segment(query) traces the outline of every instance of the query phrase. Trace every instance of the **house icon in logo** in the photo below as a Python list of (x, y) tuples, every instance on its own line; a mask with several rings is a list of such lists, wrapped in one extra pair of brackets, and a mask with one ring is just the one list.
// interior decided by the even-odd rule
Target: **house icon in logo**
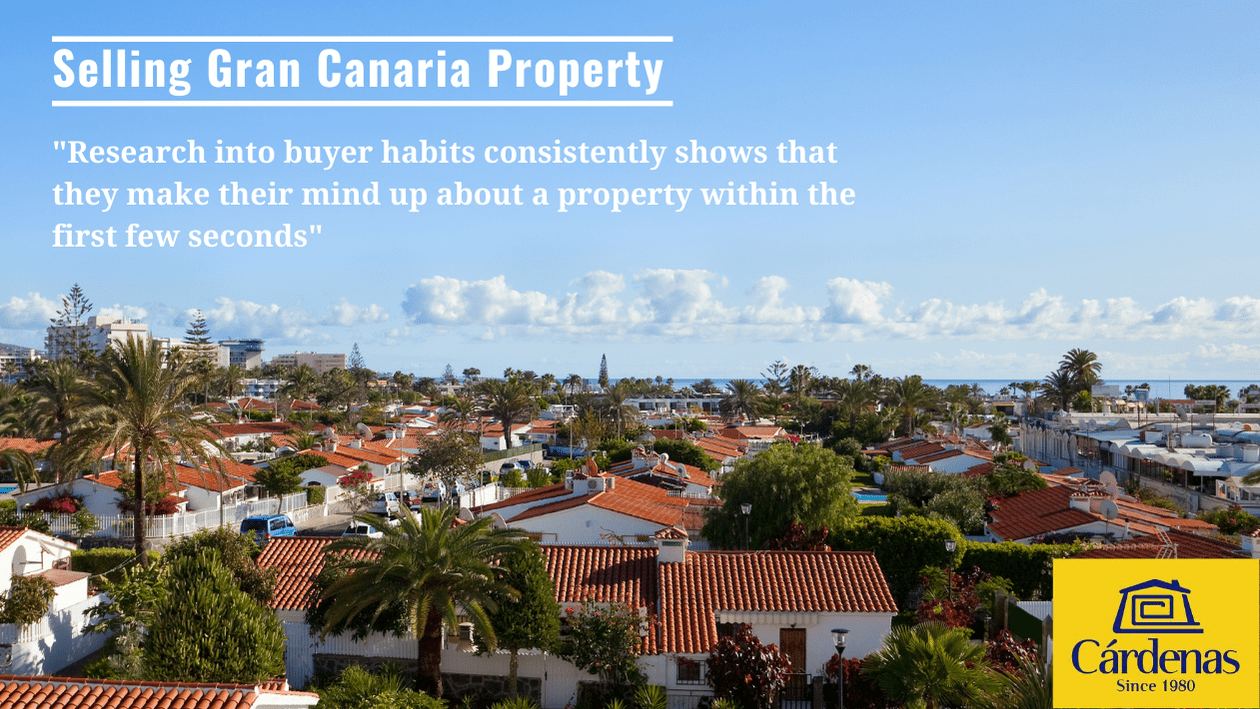
[(1162, 633), (1197, 634), (1205, 632), (1200, 624), (1194, 619), (1189, 600), (1190, 590), (1180, 585), (1175, 579), (1170, 582), (1154, 579), (1119, 590), (1122, 599), (1112, 628), (1114, 633)]

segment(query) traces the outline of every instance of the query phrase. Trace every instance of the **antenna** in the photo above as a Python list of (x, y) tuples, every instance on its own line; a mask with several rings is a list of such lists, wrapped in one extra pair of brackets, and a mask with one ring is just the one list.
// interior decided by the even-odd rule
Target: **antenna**
[(1102, 501), (1100, 508), (1101, 513), (1105, 521), (1105, 534), (1110, 535), (1109, 526), (1110, 520), (1116, 519), (1119, 515), (1118, 507), (1113, 499), (1107, 499)]
[(1157, 537), (1163, 545), (1157, 554), (1156, 559), (1177, 558), (1177, 545), (1173, 543), (1164, 530), (1157, 530)]

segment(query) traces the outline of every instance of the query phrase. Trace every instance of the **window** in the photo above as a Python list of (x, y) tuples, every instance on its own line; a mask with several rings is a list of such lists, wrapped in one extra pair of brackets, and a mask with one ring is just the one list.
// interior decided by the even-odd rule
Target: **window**
[(719, 639), (727, 637), (734, 637), (740, 624), (728, 622), (721, 622), (716, 624), (717, 635)]
[(707, 663), (697, 660), (681, 657), (676, 657), (677, 669), (676, 682), (680, 685), (698, 685), (707, 683), (706, 677)]

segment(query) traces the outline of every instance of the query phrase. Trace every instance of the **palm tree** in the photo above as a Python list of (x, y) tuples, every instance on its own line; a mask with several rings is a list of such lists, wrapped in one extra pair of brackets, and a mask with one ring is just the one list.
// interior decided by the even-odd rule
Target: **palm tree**
[(637, 420), (639, 413), (637, 408), (627, 403), (627, 399), (631, 396), (630, 389), (630, 382), (623, 379), (608, 387), (599, 404), (599, 409), (610, 421), (615, 422), (617, 438), (622, 435), (624, 419)]
[(185, 394), (196, 385), (196, 377), (187, 359), (167, 356), (157, 342), (129, 338), (124, 342), (118, 342), (105, 353), (97, 379), (98, 387), (91, 392), (82, 417), (84, 423), (70, 433), (68, 448), (75, 453), (73, 460), (95, 467), (104, 451), (114, 456), (114, 466), (131, 462), (134, 478), (134, 547), (143, 564), (149, 563), (145, 548), (145, 468), (173, 476), (180, 462), (203, 459), (212, 451), (226, 455), (208, 418), (200, 416), (202, 412), (184, 403)]
[(1081, 389), (1089, 390), (1095, 384), (1101, 381), (1099, 377), (1102, 367), (1102, 363), (1098, 361), (1097, 355), (1091, 351), (1078, 348), (1074, 348), (1065, 354), (1060, 363), (1060, 371), (1066, 371)]
[(505, 444), (509, 450), (512, 446), (512, 424), (518, 419), (532, 414), (537, 406), (533, 398), (534, 388), (522, 381), (514, 377), (506, 380), (489, 379), (483, 380), (476, 385), (477, 392), (485, 398), (484, 410), (503, 424)]
[(856, 431), (858, 416), (872, 409), (878, 401), (875, 390), (868, 381), (861, 379), (848, 380), (843, 379), (837, 381), (833, 390), (838, 400), (838, 406), (841, 412), (848, 415), (850, 432)]
[[(383, 527), (381, 538), (346, 537), (329, 546), (328, 554), (345, 553), (338, 562), (347, 573), (324, 589), (321, 599), (329, 601), (321, 631), (324, 635), (351, 629), (356, 618), (365, 612), (376, 617), (401, 604), (409, 627), (417, 639), (417, 687), (435, 697), (442, 697), (441, 658), (443, 623), (454, 629), (460, 613), (468, 617), (491, 651), (497, 642), (488, 614), (497, 610), (494, 593), (516, 598), (516, 592), (500, 581), (505, 570), (497, 565), (502, 558), (525, 548), (516, 531), (490, 528), (491, 520), (486, 516), (456, 527), (456, 507), (424, 508), (418, 514), (404, 513), (398, 527)], [(369, 514), (362, 521), (376, 524)]]
[(883, 648), (865, 659), (863, 668), (889, 700), (908, 709), (935, 709), (942, 706), (981, 706), (1002, 688), (1002, 681), (987, 666), (984, 660), (985, 646), (970, 644), (968, 629), (951, 629), (943, 623), (933, 621), (917, 625), (896, 627), (886, 639)]
[(905, 435), (912, 435), (914, 431), (914, 420), (919, 410), (928, 408), (936, 404), (938, 397), (936, 391), (931, 387), (923, 382), (922, 377), (917, 374), (888, 381), (885, 387), (884, 397), (887, 404), (897, 409), (902, 416)]
[(762, 392), (756, 383), (745, 379), (736, 379), (727, 383), (727, 393), (720, 403), (721, 410), (726, 418), (734, 420), (742, 415), (755, 420), (760, 407)]
[(34, 432), (40, 439), (57, 438), (64, 441), (89, 391), (88, 383), (79, 367), (70, 358), (47, 362), (29, 382), (29, 390), (34, 398), (29, 415)]
[(286, 382), (280, 391), (285, 395), (295, 400), (306, 401), (313, 395), (319, 383), (319, 377), (309, 365), (302, 364), (292, 368), (287, 372), (284, 378)]
[(218, 372), (218, 386), (227, 400), (235, 398), (237, 391), (240, 390), (244, 373), (241, 367), (235, 364), (231, 364)]
[(1059, 404), (1061, 409), (1065, 411), (1069, 410), (1071, 403), (1079, 391), (1079, 384), (1070, 372), (1061, 369), (1049, 374), (1040, 385), (1041, 390), (1048, 396), (1056, 400)]
[(989, 428), (991, 438), (999, 447), (999, 451), (1013, 443), (1013, 439), (1009, 432), (1010, 422), (1004, 415), (998, 414), (994, 419)]

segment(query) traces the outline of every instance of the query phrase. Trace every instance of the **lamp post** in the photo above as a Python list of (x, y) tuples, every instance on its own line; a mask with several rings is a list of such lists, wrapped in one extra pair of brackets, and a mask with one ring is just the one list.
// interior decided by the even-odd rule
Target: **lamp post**
[(750, 550), (749, 535), (749, 519), (752, 507), (751, 503), (742, 503), (740, 506), (741, 511), (744, 518), (744, 524), (745, 550)]
[(953, 560), (952, 556), (957, 548), (957, 540), (951, 538), (945, 539), (945, 549), (951, 556), (949, 561), (948, 574), (948, 590), (949, 598), (952, 602), (952, 589), (953, 585), (952, 580), (952, 568)]
[(834, 646), (839, 657), (838, 680), (838, 697), (839, 709), (844, 709), (844, 672), (843, 657), (847, 642), (847, 637), (850, 631), (847, 629), (833, 629), (831, 632)]

